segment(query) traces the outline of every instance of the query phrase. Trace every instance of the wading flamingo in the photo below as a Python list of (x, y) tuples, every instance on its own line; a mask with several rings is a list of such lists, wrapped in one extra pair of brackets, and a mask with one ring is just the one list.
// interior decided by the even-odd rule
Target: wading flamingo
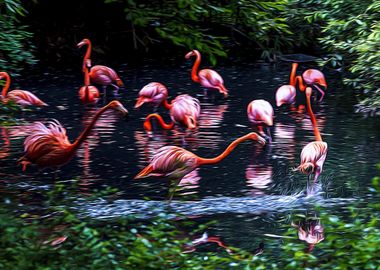
[(159, 114), (152, 114), (148, 115), (144, 123), (144, 129), (151, 132), (152, 128), (150, 121), (152, 118), (156, 118), (159, 122), (163, 129), (172, 129), (175, 124), (183, 126), (188, 129), (192, 129), (196, 128), (198, 119), (200, 114), (200, 105), (199, 100), (190, 96), (186, 94), (184, 94), (176, 97), (171, 104), (170, 112), (170, 116), (172, 121), (170, 124), (166, 124), (162, 118)]
[[(247, 113), (249, 121), (258, 128), (260, 135), (267, 138), (270, 143), (272, 140), (269, 127), (273, 125), (273, 120), (274, 112), (272, 107), (270, 103), (262, 99), (258, 100), (254, 100), (250, 102), (247, 108)], [(267, 128), (267, 135), (264, 133), (263, 128), (264, 124)]]
[(214, 158), (202, 158), (189, 151), (179, 147), (173, 146), (167, 146), (160, 148), (152, 158), (149, 165), (144, 168), (135, 178), (136, 179), (146, 178), (151, 176), (166, 177), (170, 179), (173, 188), (169, 194), (169, 203), (171, 200), (176, 187), (183, 177), (191, 172), (201, 165), (214, 164), (218, 163), (228, 156), (236, 147), (239, 144), (247, 140), (258, 141), (260, 144), (265, 145), (265, 140), (256, 133), (252, 132), (235, 140), (227, 147), (223, 153)]
[(223, 94), (225, 98), (228, 97), (228, 90), (225, 88), (223, 79), (222, 78), (217, 72), (211, 69), (203, 69), (198, 72), (198, 70), (201, 60), (201, 56), (199, 51), (197, 50), (193, 50), (186, 54), (185, 58), (188, 59), (193, 56), (197, 57), (193, 66), (191, 76), (193, 81), (199, 83), (203, 86), (207, 88), (219, 89), (219, 92)]
[(144, 103), (148, 103), (153, 105), (155, 109), (161, 105), (165, 107), (166, 109), (170, 109), (172, 105), (168, 103), (167, 99), (168, 95), (168, 91), (166, 87), (162, 84), (158, 82), (151, 82), (143, 87), (139, 92), (139, 96), (135, 105), (135, 109), (141, 107)]
[(70, 143), (67, 137), (65, 128), (57, 121), (52, 121), (46, 126), (40, 122), (36, 122), (30, 131), (30, 135), (25, 139), (24, 143), (25, 155), (18, 160), (22, 165), (25, 171), (28, 164), (35, 164), (41, 167), (59, 167), (69, 162), (82, 143), (84, 142), (89, 135), (99, 117), (107, 110), (112, 109), (121, 112), (124, 116), (128, 116), (128, 112), (119, 101), (112, 101), (97, 112), (90, 123), (73, 143)]
[(90, 79), (88, 69), (86, 66), (84, 69), (84, 81), (85, 85), (80, 88), (79, 93), (80, 100), (84, 103), (95, 103), (97, 102), (99, 97), (99, 93), (98, 89), (94, 86), (90, 85)]
[(280, 87), (276, 90), (276, 96), (275, 94), (276, 99), (276, 103), (277, 107), (279, 107), (284, 104), (294, 105), (296, 96), (296, 90), (295, 85), (296, 87), (296, 72), (298, 65), (298, 63), (292, 63), (292, 68), (290, 77), (290, 81), (289, 85), (284, 85)]
[(12, 100), (13, 101), (19, 105), (24, 106), (47, 106), (47, 104), (42, 101), (37, 97), (35, 95), (28, 91), (20, 90), (13, 90), (9, 92), (8, 91), (10, 86), (11, 80), (10, 75), (6, 72), (0, 72), (0, 80), (5, 79), (6, 81), (5, 85), (2, 90), (2, 92), (0, 98), (3, 102), (8, 102), (8, 100)]
[(114, 87), (117, 92), (119, 87), (123, 87), (123, 83), (117, 74), (114, 70), (108, 67), (100, 65), (96, 65), (91, 68), (91, 59), (90, 59), (92, 47), (91, 41), (88, 39), (84, 39), (79, 43), (77, 44), (78, 48), (87, 45), (86, 53), (83, 60), (82, 71), (85, 72), (86, 66), (90, 71), (89, 75), (92, 83), (95, 83), (103, 86), (104, 96), (106, 93), (106, 88), (109, 84)]
[(309, 87), (313, 86), (322, 94), (320, 100), (318, 101), (322, 101), (325, 94), (325, 92), (317, 85), (323, 86), (326, 91), (327, 87), (327, 84), (323, 73), (320, 71), (316, 69), (309, 69), (303, 72), (302, 76), (296, 76), (296, 72), (294, 71), (298, 68), (298, 63), (292, 63), (292, 70), (290, 78), (290, 85), (296, 86), (297, 81), (300, 89), (303, 93), (308, 85)]
[(322, 138), (318, 129), (316, 119), (312, 111), (310, 99), (312, 91), (311, 87), (307, 87), (306, 90), (307, 110), (311, 120), (315, 137), (315, 141), (309, 143), (302, 149), (301, 156), (301, 163), (296, 169), (303, 173), (308, 175), (308, 183), (311, 174), (314, 174), (314, 183), (316, 183), (320, 174), (322, 173), (323, 166), (327, 155), (328, 146), (326, 142), (323, 142)]

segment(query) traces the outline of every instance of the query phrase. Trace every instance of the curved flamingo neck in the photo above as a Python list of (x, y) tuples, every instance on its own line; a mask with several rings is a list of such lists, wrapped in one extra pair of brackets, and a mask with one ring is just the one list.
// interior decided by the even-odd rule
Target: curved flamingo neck
[(170, 103), (169, 104), (166, 98), (162, 103), (163, 106), (167, 109), (171, 109), (173, 105)]
[(205, 158), (197, 157), (198, 159), (198, 163), (199, 165), (208, 164), (213, 164), (217, 163), (221, 161), (229, 155), (236, 147), (238, 145), (243, 142), (247, 140), (252, 140), (251, 135), (249, 134), (246, 135), (241, 137), (232, 142), (225, 150), (225, 151), (218, 156), (214, 158)]
[(198, 82), (200, 81), (198, 75), (198, 69), (201, 61), (201, 57), (200, 53), (196, 50), (193, 51), (196, 57), (196, 59), (193, 66), (192, 70), (192, 74), (191, 74), (193, 81)]
[(5, 98), (8, 92), (10, 86), (11, 80), (11, 79), (8, 73), (4, 73), (4, 75), (3, 75), (6, 80), (5, 86), (4, 86), (2, 90), (2, 94), (3, 98)]
[(109, 109), (109, 106), (107, 105), (99, 110), (95, 115), (91, 121), (90, 123), (79, 136), (72, 145), (72, 147), (71, 151), (76, 151), (80, 146), (86, 139), (90, 133), (99, 117), (107, 110)]
[(159, 114), (151, 114), (149, 115), (148, 115), (144, 123), (144, 127), (148, 130), (151, 130), (151, 126), (150, 121), (152, 118), (156, 118), (163, 129), (164, 129), (168, 130), (173, 128), (174, 126), (174, 122), (170, 123), (171, 124), (166, 124), (163, 119)]
[(86, 53), (83, 60), (83, 70), (85, 73), (84, 69), (87, 67), (86, 63), (89, 58), (90, 60), (91, 55), (92, 47), (91, 41), (89, 39), (88, 42), (85, 44), (87, 44), (87, 48)]
[(305, 91), (306, 87), (306, 85), (304, 84), (302, 76), (297, 76), (295, 80), (295, 82), (298, 82), (299, 88), (302, 92)]
[(309, 116), (310, 116), (313, 127), (314, 134), (316, 139), (316, 141), (323, 141), (319, 131), (318, 129), (317, 122), (311, 107), (311, 103), (310, 99), (311, 93), (311, 88), (308, 88), (306, 91), (307, 108)]
[(296, 86), (296, 73), (298, 65), (298, 63), (292, 63), (292, 68), (290, 78), (290, 85), (295, 86)]

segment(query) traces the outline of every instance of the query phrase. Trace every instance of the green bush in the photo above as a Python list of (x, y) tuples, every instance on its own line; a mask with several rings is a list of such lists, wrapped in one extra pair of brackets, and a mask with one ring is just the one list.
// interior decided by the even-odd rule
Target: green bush
[(31, 65), (37, 63), (32, 53), (34, 48), (31, 43), (32, 34), (29, 30), (27, 26), (19, 24), (17, 17), (21, 16), (25, 16), (26, 12), (23, 8), (20, 0), (0, 0), (0, 66), (2, 71), (12, 72), (12, 74), (16, 74), (22, 71), (25, 65)]

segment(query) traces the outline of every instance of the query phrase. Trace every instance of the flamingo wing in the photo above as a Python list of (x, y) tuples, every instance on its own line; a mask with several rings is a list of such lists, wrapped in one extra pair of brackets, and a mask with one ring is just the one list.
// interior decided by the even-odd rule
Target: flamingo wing
[(23, 106), (47, 106), (47, 104), (45, 103), (32, 93), (28, 91), (20, 90), (12, 90), (7, 94), (7, 98), (11, 99), (12, 100), (16, 103)]
[(116, 81), (118, 77), (117, 73), (112, 69), (108, 67), (100, 65), (95, 65), (97, 66), (92, 67), (90, 71), (90, 77), (92, 82), (102, 85), (109, 85)]
[(70, 154), (71, 145), (66, 135), (66, 131), (58, 121), (54, 120), (45, 125), (41, 122), (37, 122), (31, 127), (30, 134), (24, 141), (24, 146), (25, 156), (21, 158), (21, 162), (34, 163), (43, 167), (57, 166), (62, 165), (71, 158)]

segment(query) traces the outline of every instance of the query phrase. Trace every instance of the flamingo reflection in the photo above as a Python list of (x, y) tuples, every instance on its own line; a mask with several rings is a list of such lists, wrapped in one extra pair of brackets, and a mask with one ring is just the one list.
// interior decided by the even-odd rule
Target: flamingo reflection
[(296, 143), (295, 136), (296, 127), (294, 124), (290, 123), (283, 123), (279, 122), (275, 125), (274, 130), (274, 135), (277, 139), (277, 141), (282, 143), (278, 143), (274, 146), (278, 155), (283, 157), (289, 161), (291, 161), (295, 159), (296, 155), (296, 151), (295, 147)]
[(317, 244), (324, 240), (324, 229), (319, 219), (315, 217), (313, 218), (306, 218), (300, 221), (296, 224), (292, 222), (292, 226), (298, 229), (298, 236), (299, 240), (306, 242), (308, 245), (307, 252), (311, 252), (315, 246)]
[(3, 127), (0, 127), (1, 129), (1, 139), (3, 142), (3, 144), (0, 149), (0, 159), (4, 159), (8, 157), (10, 154), (10, 141), (7, 128)]
[(273, 170), (272, 166), (268, 165), (258, 164), (251, 164), (247, 166), (246, 171), (246, 182), (247, 186), (252, 188), (254, 195), (262, 195), (264, 194), (264, 190), (267, 189), (272, 182), (272, 178)]

